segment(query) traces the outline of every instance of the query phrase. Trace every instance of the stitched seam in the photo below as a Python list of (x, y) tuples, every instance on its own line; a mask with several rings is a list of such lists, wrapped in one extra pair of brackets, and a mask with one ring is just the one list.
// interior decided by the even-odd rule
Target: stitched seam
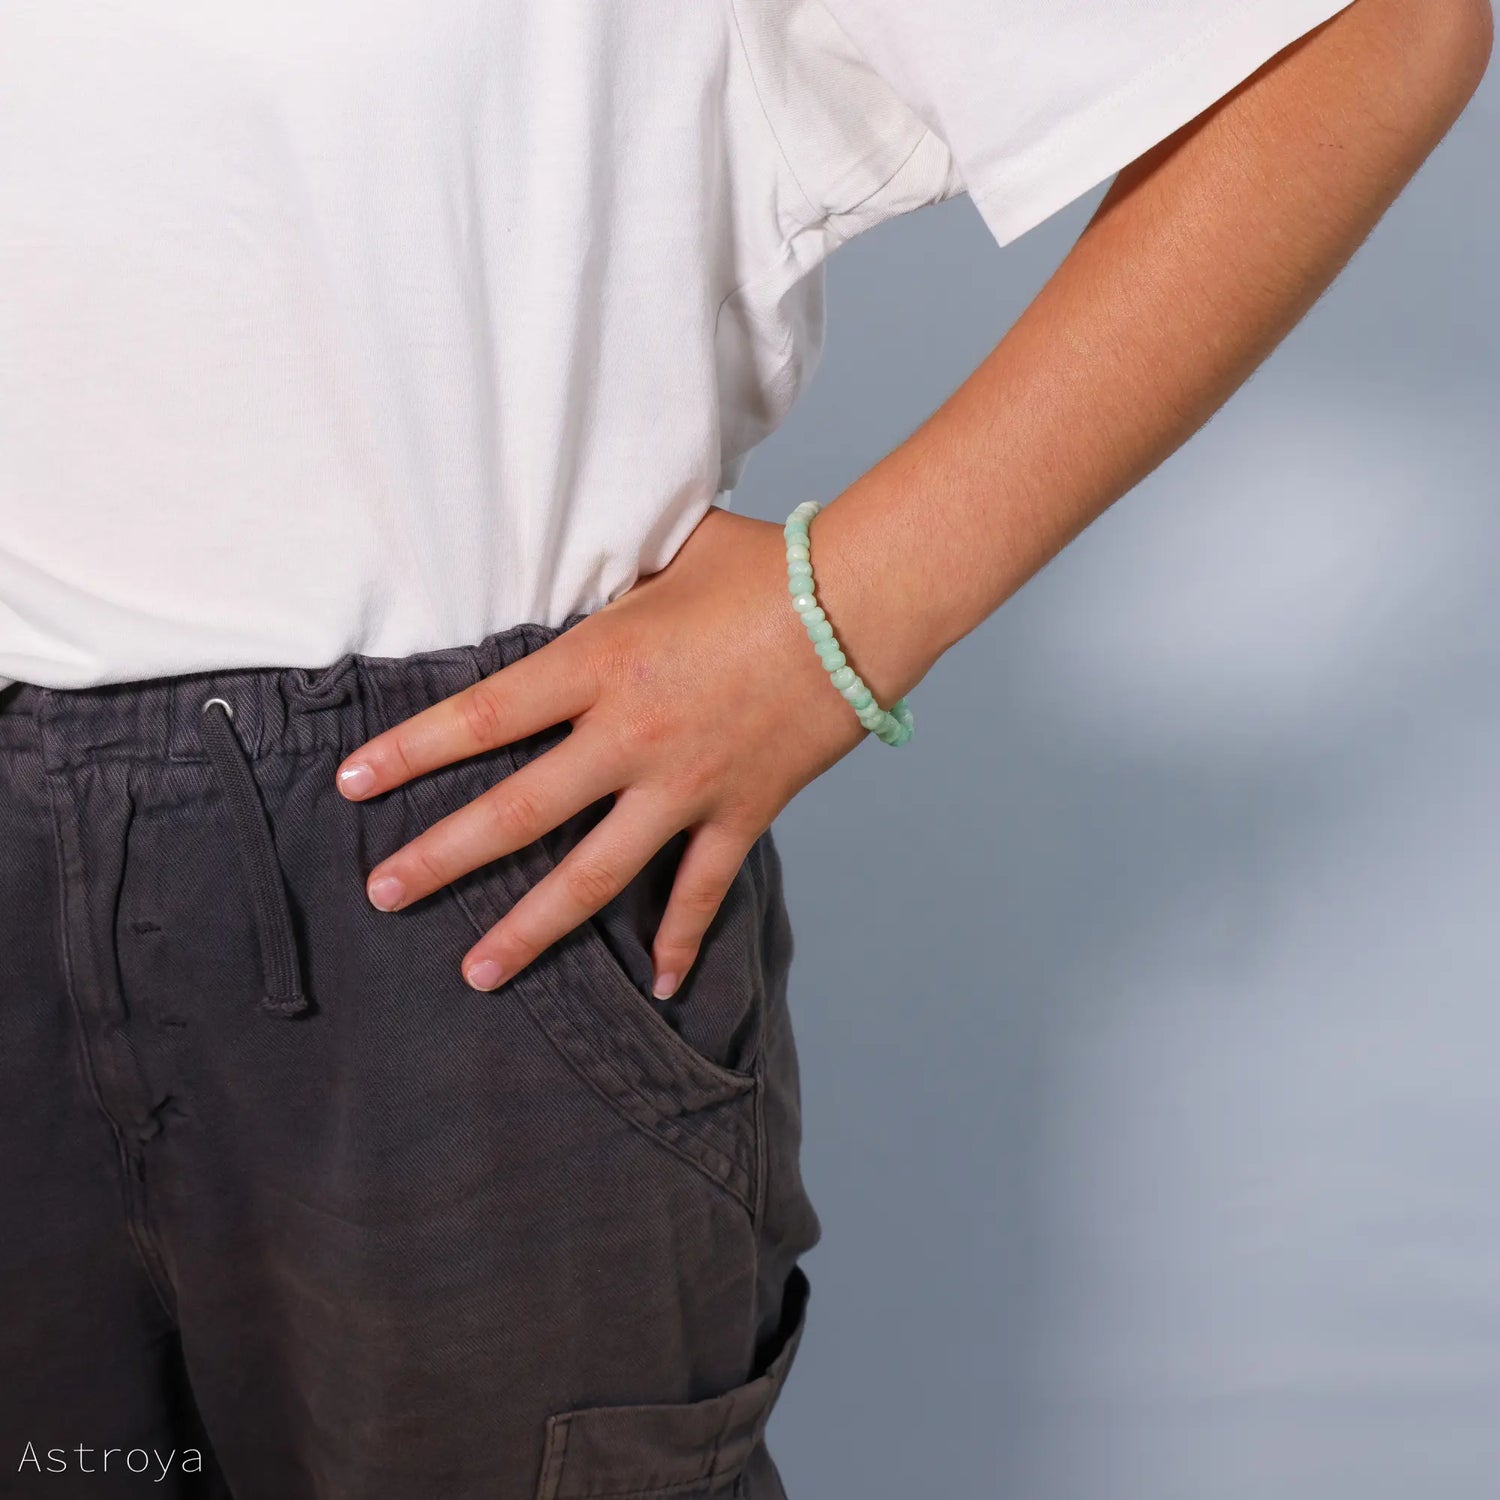
[[(579, 1073), (610, 1103), (640, 1128), (670, 1147), (721, 1185), (726, 1187), (749, 1209), (747, 1176), (738, 1164), (706, 1142), (684, 1130), (675, 1120), (662, 1118), (649, 1101), (632, 1088), (626, 1078), (617, 1072), (612, 1075), (619, 1087), (613, 1088), (606, 1082), (612, 1071), (606, 1062), (590, 1049), (585, 1057), (570, 1049), (544, 1022), (543, 1030)], [(577, 1032), (564, 1021), (562, 1030)]]
[[(169, 1289), (157, 1276), (156, 1257), (136, 1221), (128, 1175), (131, 1168), (128, 1148), (121, 1128), (105, 1104), (85, 1012), (79, 994), (75, 945), (80, 941), (67, 875), (69, 838), (64, 829), (56, 773), (48, 773), (47, 783), (57, 871), (61, 956), (65, 988), (77, 1033), (88, 1090), (113, 1137), (121, 1176), (117, 1184), (127, 1234), (140, 1263), (144, 1277), (168, 1318), (175, 1322), (177, 1315)], [(88, 856), (79, 830), (80, 816), (75, 806), (69, 810), (79, 871), (84, 886), (92, 884), (87, 877)]]
[[(542, 1033), (567, 1063), (616, 1114), (695, 1168), (736, 1199), (753, 1217), (755, 1210), (754, 1157), (748, 1164), (721, 1148), (726, 1141), (740, 1145), (723, 1126), (699, 1117), (699, 1129), (713, 1135), (720, 1147), (677, 1122), (683, 1113), (683, 1103), (660, 1089), (655, 1098), (646, 1088), (639, 1059), (629, 1058), (638, 1068), (634, 1079), (623, 1068), (629, 1054), (606, 1055), (529, 970), (515, 977), (525, 1006)], [(759, 1071), (742, 1078), (729, 1073), (723, 1078), (702, 1071), (689, 1083), (709, 1099), (701, 1108), (730, 1103), (752, 1092), (759, 1094)], [(439, 894), (452, 899), (480, 936), (488, 930), (469, 894), (451, 883)], [(709, 1067), (684, 1045), (684, 1064)], [(412, 784), (433, 811), (425, 783)]]
[[(576, 1072), (604, 1099), (632, 1122), (725, 1187), (754, 1215), (753, 1166), (718, 1148), (678, 1123), (684, 1112), (680, 1102), (667, 1095), (652, 1096), (639, 1072), (634, 1078), (623, 1070), (624, 1057), (610, 1057), (600, 1052), (583, 1028), (549, 997), (541, 1014), (535, 996), (527, 995), (523, 1000), (542, 1032)], [(701, 1106), (705, 1109), (732, 1102), (753, 1092), (757, 1095), (756, 1109), (759, 1114), (759, 1074), (748, 1079), (740, 1089)], [(444, 888), (482, 934), (486, 929), (476, 921), (470, 902), (453, 886)], [(701, 1124), (723, 1143), (731, 1134), (704, 1120)]]
[(729, 8), (744, 65), (768, 132), (794, 184), (814, 219), (825, 213), (807, 190), (782, 139), (766, 103), (744, 34), (738, 0), (729, 0)]
[(664, 1127), (674, 1126), (679, 1120), (740, 1099), (755, 1088), (754, 1079), (731, 1095), (707, 1098), (691, 1107), (676, 1099), (643, 1071), (637, 1059), (624, 1052), (608, 1053), (597, 1047), (587, 1030), (553, 1002), (548, 1005), (548, 1017), (576, 1043), (579, 1056), (598, 1067), (642, 1104), (655, 1122)]
[[(622, 1002), (630, 1007), (636, 1019), (624, 1022), (637, 1057), (659, 1058), (671, 1081), (693, 1088), (703, 1100), (701, 1107), (745, 1094), (755, 1083), (754, 1058), (743, 1071), (718, 1064), (694, 1051), (652, 1008), (630, 977), (624, 973), (590, 917), (556, 944), (560, 952), (569, 944), (581, 944), (597, 954), (611, 976), (629, 991)], [(496, 907), (475, 916), (475, 902), (465, 902), (465, 908), (483, 935), (506, 914)], [(496, 875), (516, 902), (526, 893), (509, 878), (521, 873), (503, 860)], [(670, 1083), (660, 1088), (665, 1113), (683, 1113), (683, 1100), (669, 1092)], [(559, 868), (544, 840), (538, 841), (550, 873)], [(477, 901), (489, 905), (482, 883), (471, 888)], [(435, 815), (441, 816), (441, 809), (433, 808)]]
[[(591, 1087), (630, 1122), (680, 1156), (734, 1196), (752, 1214), (749, 1177), (742, 1165), (669, 1118), (663, 1118), (655, 1104), (632, 1085), (631, 1081), (587, 1042), (571, 1019), (556, 1010), (546, 1019), (538, 1015), (533, 996), (524, 1001), (550, 1042)], [(567, 1046), (559, 1031), (583, 1044), (578, 1048)], [(612, 1087), (604, 1080), (612, 1078), (617, 1087)]]
[(882, 180), (862, 196), (847, 206), (833, 212), (830, 216), (829, 223), (841, 244), (848, 243), (850, 236), (843, 233), (838, 221), (852, 215), (876, 198), (899, 176), (919, 150), (929, 139), (940, 139), (930, 127), (924, 127), (913, 141), (910, 147)]
[(538, 1500), (555, 1500), (560, 1491), (565, 1472), (567, 1449), (573, 1420), (569, 1415), (550, 1418), (548, 1425), (548, 1440), (545, 1448)]

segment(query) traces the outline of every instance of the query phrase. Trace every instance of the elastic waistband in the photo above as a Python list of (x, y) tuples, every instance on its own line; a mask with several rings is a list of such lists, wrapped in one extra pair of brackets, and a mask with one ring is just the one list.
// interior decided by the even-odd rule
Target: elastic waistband
[(392, 659), (348, 654), (327, 667), (231, 669), (82, 689), (54, 689), (18, 683), (0, 692), (0, 752), (40, 751), (49, 770), (62, 770), (106, 760), (204, 761), (200, 724), (204, 704), (219, 698), (230, 707), (238, 740), (250, 757), (330, 751), (340, 756), (357, 748), (373, 735), (521, 659), (588, 617), (580, 612), (556, 626), (522, 622), (475, 643)]

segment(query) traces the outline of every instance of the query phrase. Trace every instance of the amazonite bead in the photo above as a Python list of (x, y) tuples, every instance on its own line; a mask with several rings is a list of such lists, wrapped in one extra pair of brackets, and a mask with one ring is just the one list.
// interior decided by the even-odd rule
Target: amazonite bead
[(828, 671), (832, 685), (850, 705), (861, 725), (887, 745), (900, 746), (911, 738), (915, 728), (911, 709), (903, 697), (888, 712), (877, 703), (872, 692), (849, 664), (824, 610), (817, 602), (811, 557), (809, 525), (822, 508), (818, 501), (804, 501), (788, 517), (782, 529), (786, 543), (788, 589), (791, 599), (824, 668)]

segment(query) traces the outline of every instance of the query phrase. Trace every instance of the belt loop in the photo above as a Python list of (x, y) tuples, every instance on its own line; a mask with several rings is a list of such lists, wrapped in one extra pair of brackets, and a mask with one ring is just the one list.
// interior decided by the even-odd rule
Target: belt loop
[(271, 826), (246, 753), (233, 726), (233, 708), (225, 699), (214, 697), (202, 704), (198, 721), (202, 743), (228, 809), (236, 847), (249, 890), (262, 963), (264, 990), (261, 1004), (270, 1014), (292, 1018), (309, 1010), (309, 1004), (302, 988), (299, 958), (285, 880), (277, 858)]

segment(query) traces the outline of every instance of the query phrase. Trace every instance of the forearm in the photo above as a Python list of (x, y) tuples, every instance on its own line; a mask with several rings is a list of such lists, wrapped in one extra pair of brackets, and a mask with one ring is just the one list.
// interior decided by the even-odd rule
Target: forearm
[(1023, 316), (963, 386), (917, 432), (842, 494), (815, 522), (813, 552), (822, 602), (862, 675), (883, 703), (912, 689), (942, 652), (975, 628), (1092, 520), (1185, 442), (1249, 376), (1327, 287), (1463, 108), (1482, 75), (1489, 48), (1488, 5), (1458, 0), (1360, 0), (1274, 61), (1222, 103), (1120, 175), (1086, 231)]

